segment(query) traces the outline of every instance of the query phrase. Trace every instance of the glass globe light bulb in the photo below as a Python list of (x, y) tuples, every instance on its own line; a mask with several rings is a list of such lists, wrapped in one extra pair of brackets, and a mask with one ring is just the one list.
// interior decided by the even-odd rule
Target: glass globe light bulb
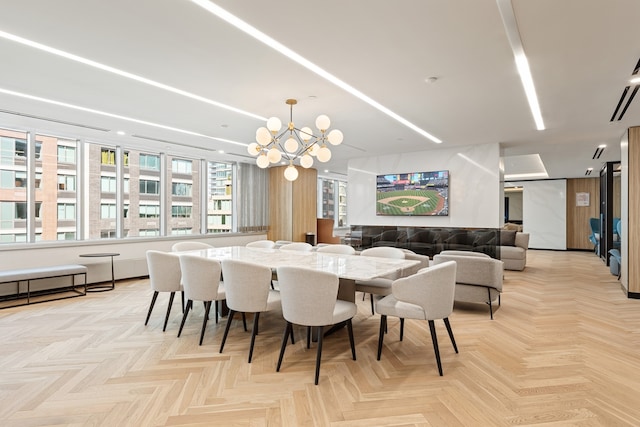
[(297, 141), (292, 137), (290, 136), (286, 141), (284, 145), (285, 150), (290, 153), (295, 153), (298, 149), (299, 145)]
[(272, 147), (272, 148), (268, 150), (267, 157), (270, 163), (277, 163), (281, 160), (282, 156), (281, 152), (275, 147)]
[(317, 117), (316, 122), (316, 126), (319, 130), (324, 131), (326, 131), (330, 126), (330, 122), (331, 124), (329, 117), (325, 115), (321, 115)]
[(308, 127), (304, 127), (300, 129), (300, 136), (304, 142), (308, 142), (313, 136), (313, 131)]
[(331, 152), (329, 148), (324, 145), (318, 149), (317, 153), (317, 157), (320, 162), (326, 162), (330, 160), (331, 158)]
[(269, 144), (271, 141), (271, 134), (270, 134), (268, 129), (264, 127), (261, 127), (257, 129), (256, 134), (256, 140), (261, 146), (265, 146)]
[(276, 117), (270, 117), (267, 122), (267, 126), (268, 130), (275, 134), (279, 131), (282, 125), (281, 120)]
[(311, 147), (308, 151), (308, 153), (312, 156), (316, 156), (320, 147), (319, 146), (318, 144), (315, 144), (311, 146)]
[(333, 145), (340, 145), (343, 141), (343, 135), (341, 131), (336, 129), (333, 130), (328, 133), (327, 137), (328, 141)]
[(250, 143), (247, 148), (247, 150), (249, 154), (254, 156), (258, 154), (260, 150), (260, 148), (258, 144), (254, 142), (255, 143)]
[(297, 179), (298, 175), (298, 172), (296, 168), (296, 167), (291, 164), (285, 169), (284, 174), (285, 178), (289, 181), (293, 181)]
[(262, 153), (257, 157), (256, 162), (257, 166), (263, 169), (268, 167), (269, 163), (269, 161), (266, 155), (267, 154)]
[(309, 154), (305, 153), (300, 159), (300, 163), (303, 168), (310, 168), (313, 164), (313, 159)]

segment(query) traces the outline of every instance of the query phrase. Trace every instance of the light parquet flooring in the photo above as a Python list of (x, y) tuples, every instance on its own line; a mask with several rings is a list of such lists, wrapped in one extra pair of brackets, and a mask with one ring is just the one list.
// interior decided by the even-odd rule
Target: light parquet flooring
[(525, 425), (638, 426), (640, 417), (640, 301), (626, 299), (617, 280), (593, 253), (529, 251), (528, 266), (524, 272), (506, 271), (502, 304), (491, 321), (485, 305), (458, 305), (450, 318), (460, 352), (455, 355), (441, 322), (437, 322), (444, 374), (439, 378), (427, 324), (407, 320), (404, 342), (398, 342), (398, 320), (391, 318), (381, 361), (375, 361), (379, 316), (370, 316), (369, 302), (358, 298), (359, 310), (354, 326), (358, 361), (352, 361), (345, 329), (325, 339), (320, 384), (313, 386), (315, 347), (306, 350), (304, 328), (296, 329), (296, 345), (288, 346), (280, 374), (275, 371), (283, 325), (279, 312), (263, 314), (252, 363), (246, 363), (250, 336), (236, 319), (222, 355), (218, 350), (226, 318), (217, 325), (211, 317), (203, 346), (197, 346), (203, 311), (197, 303), (180, 338), (176, 338), (181, 316), (177, 297), (166, 333), (161, 330), (168, 296), (161, 294), (148, 326), (143, 325), (151, 294), (147, 280), (120, 281), (114, 291), (0, 311), (0, 426), (145, 426), (206, 425), (227, 426), (520, 426)]

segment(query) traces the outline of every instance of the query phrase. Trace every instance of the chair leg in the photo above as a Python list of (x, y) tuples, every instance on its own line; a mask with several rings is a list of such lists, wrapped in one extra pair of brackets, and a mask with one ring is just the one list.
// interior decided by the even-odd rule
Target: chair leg
[(290, 332), (292, 332), (292, 324), (289, 322), (287, 322), (284, 333), (282, 341), (280, 353), (277, 365), (276, 371), (279, 372), (283, 358), (288, 338)]
[(319, 326), (317, 329), (318, 331), (318, 335), (317, 339), (318, 343), (317, 350), (316, 364), (315, 379), (315, 385), (318, 385), (320, 368), (322, 348), (323, 337), (324, 335), (323, 330), (323, 326)]
[(254, 320), (252, 330), (252, 331), (249, 354), (248, 359), (248, 363), (251, 363), (255, 340), (255, 336), (257, 335), (258, 331), (258, 324), (260, 312), (256, 312), (255, 314), (254, 312)]
[(400, 318), (400, 341), (403, 341), (404, 325), (404, 318)]
[(291, 333), (291, 341), (292, 345), (295, 344), (294, 333), (292, 328)]
[(501, 303), (501, 294), (499, 294), (498, 297), (498, 304), (500, 307)]
[(242, 312), (242, 316), (244, 331), (246, 332), (248, 331), (246, 321), (246, 316), (244, 312)]
[(146, 326), (148, 323), (151, 313), (156, 301), (157, 297), (159, 293), (158, 291), (154, 291), (151, 302), (146, 319), (144, 325)]
[(348, 319), (347, 324), (349, 339), (352, 352), (352, 358), (355, 362), (356, 358), (356, 355), (354, 339), (353, 332), (352, 323), (352, 319)]
[(310, 348), (311, 336), (312, 331), (310, 326), (307, 326), (307, 349), (309, 349)]
[(437, 338), (435, 327), (435, 324), (433, 320), (428, 321), (431, 333), (433, 345), (437, 363), (439, 374), (441, 376), (443, 375), (440, 356)]
[(166, 329), (166, 325), (167, 327), (169, 317), (173, 302), (175, 294), (175, 292), (171, 292), (170, 295), (169, 302), (165, 319), (163, 329), (163, 333)]
[(206, 301), (205, 315), (204, 316), (201, 333), (200, 338), (199, 345), (202, 345), (203, 340), (207, 323), (207, 322), (209, 318), (209, 313), (211, 308), (212, 302), (210, 301)]
[(226, 325), (224, 334), (222, 339), (220, 348), (219, 353), (222, 353), (227, 337), (231, 324), (232, 320), (236, 311), (229, 309), (228, 315), (227, 318), (227, 325)]
[(184, 291), (181, 291), (181, 309), (184, 314), (185, 306), (185, 300)]
[(383, 341), (385, 330), (386, 325), (387, 317), (386, 315), (381, 315), (380, 328), (379, 334), (378, 349), (377, 356), (377, 360), (380, 360)]
[(215, 300), (215, 323), (217, 324), (219, 320), (219, 304), (218, 300)]
[(444, 318), (443, 320), (447, 329), (448, 333), (454, 349), (457, 354), (458, 352), (458, 350), (453, 333), (451, 328), (450, 323), (448, 318)]
[(192, 306), (192, 300), (188, 300), (186, 306), (181, 323), (177, 337), (180, 337), (187, 318), (189, 312)]
[(372, 315), (376, 314), (375, 313), (374, 308), (374, 294), (372, 294), (374, 293), (370, 294), (371, 298), (371, 307)]
[(488, 302), (490, 309), (490, 317), (492, 321), (493, 319), (493, 310), (491, 298), (490, 288), (487, 288), (488, 292)]

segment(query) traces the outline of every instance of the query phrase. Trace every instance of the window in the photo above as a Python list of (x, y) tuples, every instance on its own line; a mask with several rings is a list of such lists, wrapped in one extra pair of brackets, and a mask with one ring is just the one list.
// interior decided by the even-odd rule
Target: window
[(139, 217), (142, 218), (159, 218), (160, 216), (160, 206), (158, 205), (149, 205), (141, 204), (139, 208)]
[(143, 237), (148, 236), (160, 236), (159, 229), (142, 229), (140, 230), (139, 231), (139, 236)]
[(181, 196), (191, 196), (192, 194), (192, 184), (190, 183), (173, 182), (172, 185), (172, 195)]
[(57, 235), (57, 240), (75, 240), (75, 232), (58, 232)]
[(76, 191), (76, 176), (74, 175), (65, 175), (59, 174), (58, 177), (58, 190), (63, 191)]
[(188, 235), (192, 234), (192, 229), (190, 228), (175, 228), (171, 230), (171, 234), (174, 235)]
[(102, 148), (101, 153), (101, 164), (106, 165), (114, 165), (117, 163), (115, 162), (116, 156), (116, 151), (113, 149)]
[(102, 203), (101, 206), (101, 211), (100, 218), (103, 219), (115, 219), (116, 217), (116, 204)]
[(175, 218), (190, 218), (192, 213), (192, 206), (174, 206), (176, 205), (172, 206), (172, 217)]
[(187, 174), (192, 174), (192, 160), (172, 159), (172, 172), (174, 173)]
[(104, 239), (111, 238), (116, 238), (117, 236), (116, 231), (112, 230), (102, 230), (100, 233), (100, 238)]
[(58, 163), (65, 163), (76, 164), (76, 151), (75, 147), (72, 147), (64, 145), (58, 145), (57, 149), (57, 153)]
[(139, 190), (140, 194), (159, 194), (159, 181), (155, 180), (140, 179), (139, 186)]
[(76, 205), (72, 203), (58, 203), (57, 207), (58, 211), (58, 220), (76, 220)]
[(101, 184), (101, 192), (104, 193), (115, 193), (116, 191), (116, 177), (106, 176), (101, 176), (100, 180)]
[(347, 226), (347, 183), (344, 181), (330, 179), (318, 178), (318, 217), (333, 219), (335, 227), (340, 227)]
[(139, 159), (139, 165), (140, 169), (155, 170), (160, 170), (160, 156), (154, 155), (144, 154), (140, 154)]

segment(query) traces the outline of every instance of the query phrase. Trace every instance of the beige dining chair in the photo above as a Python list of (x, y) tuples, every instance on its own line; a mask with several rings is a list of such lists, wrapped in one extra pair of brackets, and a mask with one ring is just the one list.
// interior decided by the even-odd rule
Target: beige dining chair
[[(391, 294), (391, 286), (393, 281), (401, 276), (401, 271), (367, 281), (355, 281), (355, 287), (356, 291), (367, 293), (371, 294), (371, 308), (372, 314), (375, 314), (374, 305), (374, 294), (376, 295), (385, 296)], [(360, 256), (376, 257), (396, 259), (405, 259), (405, 254), (402, 249), (391, 247), (376, 247), (372, 248), (366, 249), (360, 253)]]
[(256, 241), (250, 242), (246, 244), (246, 247), (259, 248), (264, 248), (269, 249), (274, 248), (275, 244), (276, 243), (270, 240), (258, 240)]
[[(293, 332), (292, 324), (305, 326), (317, 328), (317, 349), (315, 379), (315, 384), (318, 385), (324, 331), (324, 327), (346, 322), (353, 360), (356, 360), (356, 355), (353, 335), (352, 318), (357, 314), (357, 307), (354, 303), (337, 299), (339, 280), (338, 276), (332, 273), (296, 267), (278, 267), (277, 272), (279, 279), (283, 316), (287, 322), (282, 340), (281, 349), (277, 365), (276, 372), (280, 370), (288, 339)], [(307, 340), (308, 348), (310, 340), (308, 335)]]
[(392, 287), (392, 294), (385, 297), (376, 303), (376, 308), (381, 317), (378, 345), (377, 360), (380, 360), (388, 316), (400, 317), (400, 341), (403, 340), (404, 319), (427, 320), (430, 330), (439, 373), (439, 376), (443, 375), (442, 367), (434, 320), (443, 319), (455, 352), (459, 353), (448, 317), (453, 311), (456, 271), (456, 264), (454, 260), (426, 268), (411, 276), (394, 280)]
[(311, 244), (304, 242), (291, 242), (293, 243), (284, 244), (278, 248), (282, 251), (290, 251), (311, 252), (313, 248)]
[(182, 298), (182, 307), (184, 307), (184, 299), (183, 288), (181, 284), (181, 271), (179, 257), (177, 254), (152, 250), (148, 250), (146, 253), (150, 284), (153, 294), (151, 302), (145, 322), (145, 327), (148, 323), (158, 295), (161, 292), (169, 292), (170, 294), (168, 306), (163, 327), (164, 332), (166, 329), (174, 298), (175, 292), (181, 292)]
[(183, 242), (178, 242), (172, 245), (171, 250), (173, 252), (208, 249), (214, 247), (211, 245), (203, 242), (191, 241), (181, 241)]
[(352, 246), (341, 244), (328, 244), (323, 246), (319, 246), (315, 252), (322, 253), (334, 253), (338, 254), (351, 255), (355, 254), (355, 250)]
[(195, 255), (184, 254), (179, 256), (181, 270), (182, 272), (182, 284), (184, 289), (186, 304), (181, 324), (177, 336), (180, 337), (188, 315), (193, 305), (193, 301), (203, 301), (205, 305), (205, 311), (201, 331), (199, 345), (202, 345), (203, 340), (212, 302), (215, 301), (215, 322), (218, 323), (219, 311), (219, 306), (218, 302), (225, 299), (225, 291), (220, 281), (221, 273), (221, 265), (219, 261)]
[(229, 311), (227, 322), (220, 348), (220, 354), (223, 350), (235, 312), (246, 313), (254, 313), (254, 318), (248, 360), (251, 364), (255, 338), (258, 333), (258, 325), (260, 313), (277, 309), (281, 307), (280, 293), (270, 289), (272, 274), (271, 268), (243, 261), (228, 259), (224, 259), (221, 264), (227, 304)]

